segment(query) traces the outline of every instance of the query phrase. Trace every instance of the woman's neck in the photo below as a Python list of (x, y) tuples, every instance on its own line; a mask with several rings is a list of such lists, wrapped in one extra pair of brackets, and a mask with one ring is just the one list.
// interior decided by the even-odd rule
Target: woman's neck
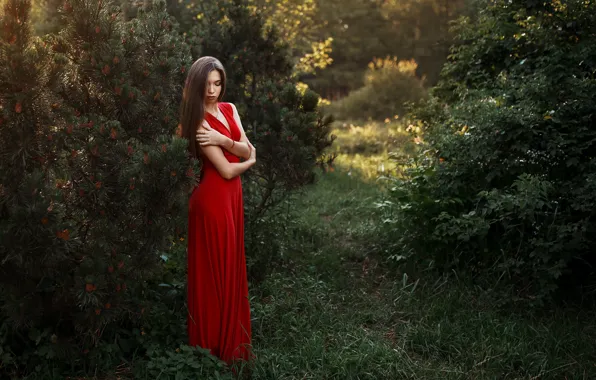
[(215, 103), (205, 104), (204, 107), (205, 111), (213, 114), (217, 114), (218, 112), (218, 105), (216, 101)]

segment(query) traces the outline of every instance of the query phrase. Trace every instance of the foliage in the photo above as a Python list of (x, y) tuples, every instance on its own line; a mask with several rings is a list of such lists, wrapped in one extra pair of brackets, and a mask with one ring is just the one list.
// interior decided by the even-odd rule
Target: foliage
[(426, 77), (428, 83), (434, 85), (439, 78), (439, 74), (449, 52), (453, 36), (449, 28), (451, 22), (461, 15), (474, 15), (473, 1), (465, 0), (385, 0), (380, 6), (380, 12), (389, 25), (388, 37), (395, 36), (400, 39), (395, 45), (401, 50), (409, 53), (405, 54), (396, 51), (390, 54), (397, 54), (401, 57), (410, 57), (418, 62), (419, 66), (418, 72)]
[(321, 70), (326, 68), (332, 64), (333, 60), (330, 56), (332, 49), (332, 44), (333, 38), (329, 37), (323, 41), (319, 41), (311, 43), (311, 48), (310, 52), (304, 54), (295, 65), (295, 72), (299, 75), (303, 75), (307, 74), (316, 75), (317, 70)]
[(141, 322), (142, 328), (133, 330), (134, 341), (129, 344), (134, 349), (138, 358), (131, 369), (133, 378), (155, 377), (177, 379), (194, 379), (198, 377), (209, 379), (227, 379), (232, 377), (226, 365), (206, 349), (199, 347), (192, 347), (182, 343), (187, 341), (186, 274), (187, 258), (184, 237), (172, 242), (171, 248), (161, 254), (163, 269), (159, 277), (154, 277), (148, 284), (145, 294), (145, 307)]
[(221, 374), (226, 372), (223, 363), (213, 356), (197, 356), (197, 350), (205, 355), (209, 355), (208, 350), (189, 346), (182, 346), (173, 351), (165, 351), (157, 349), (148, 352), (149, 360), (146, 364), (146, 371), (144, 375), (162, 379), (196, 379), (198, 375), (202, 379), (233, 379), (231, 373)]
[(541, 304), (562, 284), (578, 286), (593, 278), (593, 254), (595, 225), (592, 211), (596, 205), (594, 105), (595, 98), (594, 65), (596, 54), (595, 3), (580, 1), (512, 4), (506, 1), (496, 1), (487, 6), (476, 21), (462, 19), (456, 26), (458, 40), (433, 99), (413, 111), (412, 117), (420, 122), (424, 132), (420, 156), (410, 162), (409, 177), (395, 180), (394, 189), (386, 207), (387, 233), (399, 232), (399, 239), (389, 238), (393, 244), (387, 251), (391, 258), (416, 264), (418, 268), (431, 267), (446, 271), (454, 269), (471, 274), (480, 285), (498, 295), (503, 302), (521, 302), (525, 304)]
[(418, 101), (425, 97), (424, 80), (416, 76), (417, 65), (415, 61), (398, 61), (396, 57), (383, 59), (375, 59), (369, 65), (364, 77), (364, 86), (352, 92), (346, 97), (332, 104), (330, 111), (337, 115), (337, 119), (374, 120), (384, 120), (401, 114), (406, 103)]
[(332, 38), (330, 59), (334, 62), (329, 66), (313, 75), (303, 75), (302, 80), (327, 99), (336, 100), (363, 86), (362, 74), (371, 60), (388, 56), (395, 56), (402, 60), (415, 60), (419, 65), (416, 75), (427, 78), (427, 83), (434, 86), (452, 40), (448, 28), (449, 22), (466, 11), (466, 0), (376, 0), (370, 1), (348, 0), (330, 0), (320, 2), (315, 18), (320, 26), (319, 41)]
[(288, 45), (294, 68), (294, 74), (315, 74), (316, 70), (324, 69), (333, 62), (330, 56), (332, 38), (321, 39), (319, 37), (323, 24), (317, 22), (316, 16), (318, 11), (317, 1), (311, 0), (279, 0), (274, 2), (267, 0), (249, 0), (249, 8), (262, 18), (266, 28), (275, 28), (278, 32), (281, 40)]
[(257, 0), (249, 0), (249, 9), (259, 14), (267, 28), (274, 27), (277, 29), (282, 41), (286, 42), (294, 49), (301, 51), (308, 50), (310, 44), (316, 37), (316, 32), (322, 27), (316, 23), (315, 16), (318, 8), (316, 0), (281, 0), (277, 1)]
[(85, 362), (84, 353), (99, 345), (103, 334), (118, 325), (136, 325), (142, 313), (146, 281), (161, 271), (158, 251), (166, 249), (177, 228), (182, 228), (185, 213), (184, 190), (194, 183), (198, 165), (189, 163), (185, 140), (172, 136), (185, 68), (191, 58), (162, 2), (150, 3), (133, 21), (124, 21), (113, 3), (84, 0), (70, 0), (62, 4), (61, 34), (44, 36), (44, 41), (30, 37), (29, 1), (11, 0), (6, 3), (2, 21), (4, 27), (0, 49), (0, 87), (9, 90), (2, 92), (0, 187), (2, 192), (0, 211), (1, 262), (0, 275), (1, 313), (11, 332), (6, 337), (7, 346), (23, 365), (33, 369), (39, 356), (50, 358), (57, 356), (75, 366)]
[(31, 9), (30, 13), (31, 25), (36, 35), (44, 35), (48, 33), (54, 33), (59, 32), (60, 24), (50, 21), (60, 17), (60, 9), (63, 2), (58, 0), (31, 0)]
[[(283, 210), (291, 206), (290, 202), (292, 194), (304, 186), (315, 182), (315, 169), (324, 164), (325, 151), (331, 144), (330, 131), (331, 119), (322, 117), (317, 110), (318, 96), (309, 91), (301, 95), (294, 85), (284, 83), (274, 84), (270, 82), (264, 85), (254, 101), (257, 107), (249, 109), (248, 117), (253, 123), (250, 133), (251, 141), (256, 144), (259, 162), (245, 178), (244, 194), (247, 225), (247, 249), (251, 249), (250, 273), (254, 279), (262, 279), (271, 268), (271, 264), (280, 256), (280, 235), (289, 221), (289, 214)], [(273, 97), (272, 93), (279, 94)]]

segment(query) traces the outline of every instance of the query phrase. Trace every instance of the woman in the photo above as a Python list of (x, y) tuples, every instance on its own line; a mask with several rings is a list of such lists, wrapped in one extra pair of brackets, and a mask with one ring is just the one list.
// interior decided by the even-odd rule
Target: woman
[(203, 164), (199, 185), (193, 191), (189, 201), (188, 232), (188, 332), (190, 345), (210, 349), (212, 353), (228, 363), (238, 360), (248, 360), (253, 356), (250, 349), (251, 331), (244, 245), (244, 224), (242, 189), (240, 175), (256, 163), (256, 150), (247, 139), (234, 104), (220, 102), (225, 92), (226, 75), (222, 64), (214, 57), (202, 57), (195, 62), (189, 71), (183, 94), (180, 119), (183, 134), (190, 142), (189, 149), (193, 157), (201, 159)]

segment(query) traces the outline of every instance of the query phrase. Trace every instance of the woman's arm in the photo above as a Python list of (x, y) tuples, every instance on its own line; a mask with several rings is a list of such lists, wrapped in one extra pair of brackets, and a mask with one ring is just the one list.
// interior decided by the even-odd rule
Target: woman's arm
[(250, 143), (245, 133), (237, 110), (234, 104), (229, 103), (232, 107), (234, 119), (239, 129), (241, 135), (239, 141), (234, 141), (226, 136), (213, 129), (207, 122), (206, 120), (203, 120), (202, 125), (197, 134), (196, 139), (202, 147), (213, 145), (219, 146), (238, 157), (248, 159), (251, 152)]
[(234, 117), (238, 125), (241, 133), (241, 137), (240, 141), (234, 141), (226, 136), (215, 130), (204, 120), (201, 127), (198, 132), (196, 139), (201, 146), (208, 146), (212, 145), (219, 146), (238, 157), (246, 159), (250, 156), (250, 149), (248, 145), (248, 140), (239, 122), (239, 118)]
[(235, 142), (231, 139), (226, 136), (222, 135), (223, 142), (220, 146), (236, 156), (242, 158), (247, 159), (250, 155), (250, 150), (248, 146), (248, 141), (237, 141)]
[[(230, 103), (231, 106), (233, 110), (233, 116), (235, 120), (240, 131), (241, 135), (240, 142), (245, 142), (251, 145), (250, 142), (247, 137), (242, 125), (239, 114), (236, 107), (233, 103)], [(250, 147), (249, 149), (249, 156), (250, 154)]]
[(213, 164), (222, 177), (229, 180), (243, 173), (256, 163), (256, 151), (254, 147), (248, 146), (250, 154), (246, 161), (239, 163), (230, 163), (225, 157), (221, 148), (215, 145), (210, 145), (206, 146), (200, 146), (201, 150)]
[(244, 130), (236, 107), (233, 103), (229, 103), (232, 107), (234, 119), (240, 131), (241, 135), (240, 140), (233, 144), (231, 139), (225, 136), (223, 136), (225, 140), (222, 147), (238, 157), (241, 157), (247, 159), (250, 155), (250, 151), (249, 142)]

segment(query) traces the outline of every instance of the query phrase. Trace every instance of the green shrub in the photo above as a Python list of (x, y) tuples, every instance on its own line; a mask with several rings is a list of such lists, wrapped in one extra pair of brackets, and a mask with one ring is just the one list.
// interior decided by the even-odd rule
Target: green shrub
[(29, 370), (36, 367), (36, 357), (54, 355), (73, 366), (85, 361), (84, 352), (97, 347), (105, 330), (120, 325), (133, 326), (140, 319), (145, 283), (162, 270), (158, 252), (166, 248), (185, 214), (184, 190), (192, 184), (199, 165), (189, 165), (186, 141), (173, 136), (176, 112), (184, 76), (183, 69), (190, 61), (190, 50), (183, 43), (174, 23), (165, 11), (165, 2), (154, 2), (134, 20), (124, 21), (113, 3), (87, 0), (70, 0), (61, 6), (60, 34), (44, 36), (43, 40), (32, 38), (28, 20), (29, 0), (6, 1), (2, 18), (3, 32), (0, 42), (0, 87), (10, 89), (1, 93), (0, 208), (0, 302), (1, 312), (11, 330), (5, 337), (5, 345)]
[(203, 349), (199, 347), (181, 346), (175, 350), (165, 350), (157, 348), (148, 351), (148, 361), (139, 363), (135, 371), (135, 377), (148, 377), (153, 378), (178, 380), (205, 379), (233, 379), (231, 373), (226, 369), (225, 364), (215, 357), (209, 354), (209, 350)]
[(395, 180), (395, 186), (386, 206), (387, 232), (398, 235), (388, 250), (389, 257), (425, 268), (429, 266), (444, 271), (456, 270), (470, 275), (486, 289), (496, 292), (503, 302), (543, 303), (558, 288), (563, 278), (584, 284), (593, 274), (596, 225), (593, 214), (596, 203), (596, 83), (594, 76), (596, 55), (596, 4), (580, 1), (516, 4), (497, 0), (482, 10), (477, 20), (462, 19), (457, 25), (458, 44), (452, 49), (451, 62), (445, 66), (442, 81), (434, 91), (434, 98), (412, 111), (412, 117), (422, 123), (424, 134), (419, 156), (411, 161), (407, 178)]
[(371, 62), (365, 74), (364, 86), (352, 92), (346, 97), (331, 105), (329, 110), (336, 115), (338, 119), (372, 120), (384, 120), (402, 114), (406, 103), (418, 101), (426, 96), (424, 85), (424, 80), (416, 76), (417, 65), (415, 61), (399, 61), (395, 58), (387, 58), (385, 59), (377, 59)]

